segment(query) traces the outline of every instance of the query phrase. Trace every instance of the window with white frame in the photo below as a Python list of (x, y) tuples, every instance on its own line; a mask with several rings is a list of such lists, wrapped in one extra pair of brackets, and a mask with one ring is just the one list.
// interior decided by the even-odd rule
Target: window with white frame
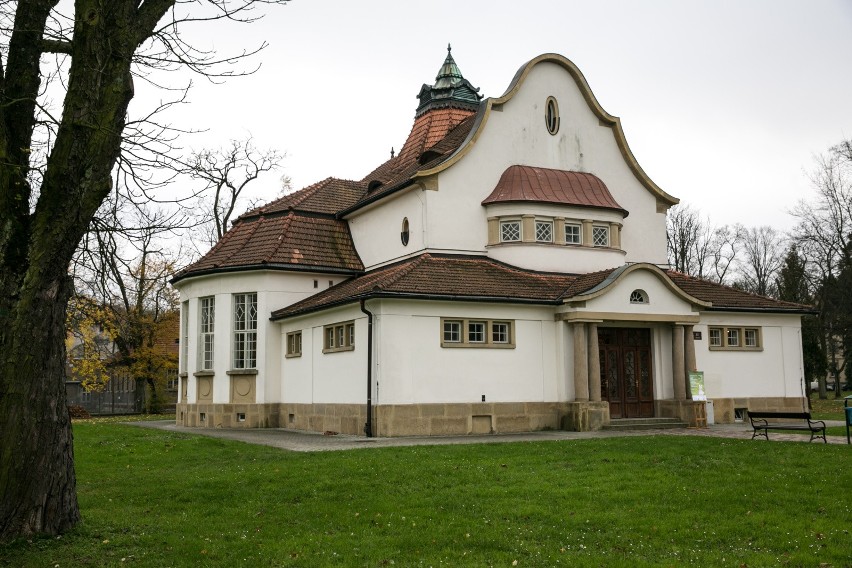
[(593, 226), (592, 232), (592, 236), (593, 246), (598, 247), (608, 247), (610, 243), (609, 242), (609, 227), (603, 226)]
[(536, 241), (541, 242), (553, 242), (553, 223), (550, 221), (544, 221), (536, 220), (535, 225)]
[(302, 354), (302, 331), (295, 331), (287, 334), (287, 342), (286, 357), (300, 357)]
[(441, 318), (441, 347), (476, 347), (515, 348), (514, 322), (510, 320), (492, 320), (452, 318)]
[(343, 322), (330, 325), (324, 327), (324, 342), (323, 353), (328, 353), (344, 351), (350, 351), (354, 349), (355, 333), (354, 322)]
[(199, 323), (200, 334), (199, 341), (200, 350), (199, 355), (199, 364), (200, 370), (205, 371), (212, 370), (214, 361), (214, 331), (215, 309), (215, 297), (208, 297), (200, 298), (199, 303), (200, 322)]
[(234, 307), (233, 340), (233, 369), (256, 369), (257, 333), (257, 293), (243, 293), (233, 295)]
[(521, 241), (521, 222), (518, 220), (512, 220), (510, 221), (502, 221), (500, 224), (500, 240), (503, 242)]
[(565, 223), (565, 240), (566, 244), (581, 244), (581, 225), (577, 224)]
[(709, 339), (708, 346), (711, 350), (727, 350), (758, 351), (762, 350), (762, 343), (761, 328), (757, 327), (733, 326), (708, 327), (708, 334)]

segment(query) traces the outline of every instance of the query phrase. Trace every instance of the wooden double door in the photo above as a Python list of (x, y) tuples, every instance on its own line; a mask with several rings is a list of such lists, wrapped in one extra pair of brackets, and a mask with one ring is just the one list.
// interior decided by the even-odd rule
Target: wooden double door
[(609, 402), (611, 419), (654, 417), (654, 401), (651, 350), (651, 334), (649, 328), (602, 328), (598, 327), (598, 339), (600, 362), (602, 399)]

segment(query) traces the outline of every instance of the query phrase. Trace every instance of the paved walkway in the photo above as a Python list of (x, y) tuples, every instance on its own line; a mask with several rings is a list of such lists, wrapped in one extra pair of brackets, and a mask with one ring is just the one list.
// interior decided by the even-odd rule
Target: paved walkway
[[(532, 441), (591, 439), (599, 438), (656, 435), (721, 437), (749, 440), (753, 434), (750, 425), (741, 423), (713, 425), (706, 428), (636, 430), (632, 431), (607, 431), (589, 432), (543, 431), (526, 433), (433, 437), (368, 438), (360, 436), (338, 434), (329, 435), (285, 429), (223, 429), (193, 428), (178, 426), (170, 421), (128, 422), (131, 425), (270, 446), (287, 450), (305, 452), (346, 450), (359, 448), (486, 443), (498, 443)], [(809, 435), (789, 434), (769, 433), (770, 441), (789, 441), (808, 442)], [(828, 444), (846, 444), (845, 436), (828, 436)], [(826, 421), (827, 426), (844, 426), (844, 421)]]

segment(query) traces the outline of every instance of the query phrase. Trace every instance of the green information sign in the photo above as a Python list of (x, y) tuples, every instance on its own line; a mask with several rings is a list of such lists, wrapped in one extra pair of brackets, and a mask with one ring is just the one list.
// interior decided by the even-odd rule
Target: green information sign
[(691, 388), (692, 400), (707, 400), (704, 382), (704, 373), (701, 371), (694, 371), (689, 373), (689, 379)]

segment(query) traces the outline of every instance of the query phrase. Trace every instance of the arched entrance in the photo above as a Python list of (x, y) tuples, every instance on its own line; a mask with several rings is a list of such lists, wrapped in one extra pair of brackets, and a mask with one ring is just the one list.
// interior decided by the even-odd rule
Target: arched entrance
[(650, 417), (654, 416), (653, 378), (651, 356), (651, 336), (649, 328), (616, 328), (598, 327), (598, 334), (601, 380), (601, 397), (610, 403), (610, 417), (614, 419)]

